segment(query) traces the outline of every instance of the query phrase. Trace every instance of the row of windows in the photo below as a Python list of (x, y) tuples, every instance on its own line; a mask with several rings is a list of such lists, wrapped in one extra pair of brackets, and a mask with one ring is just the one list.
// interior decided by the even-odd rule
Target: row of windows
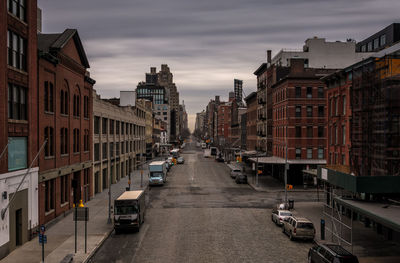
[[(296, 88), (295, 86), (295, 92), (294, 97), (297, 98), (324, 98), (324, 87), (306, 87), (305, 89), (302, 87), (297, 86)], [(287, 89), (281, 89), (280, 91), (276, 91), (275, 94), (275, 102), (279, 102), (284, 100), (288, 97), (290, 97), (287, 93), (290, 91)], [(306, 91), (305, 95), (303, 91), (304, 90)], [(315, 89), (317, 93), (316, 95), (315, 93)]]
[(339, 154), (337, 153), (329, 153), (329, 160), (330, 164), (337, 164), (346, 165), (346, 159), (345, 154), (341, 154), (341, 160), (339, 160)]
[(335, 124), (336, 125), (332, 125), (328, 128), (330, 129), (329, 144), (332, 145), (337, 145), (340, 143), (343, 145), (347, 144), (346, 143), (346, 126), (344, 125), (341, 126), (341, 142), (339, 141), (340, 137), (339, 132), (339, 127)]
[[(285, 147), (283, 146), (275, 146), (275, 150), (276, 150), (278, 156), (285, 157), (286, 151)], [(312, 159), (314, 158), (313, 149), (314, 148), (307, 148), (306, 151), (306, 159)], [(302, 149), (300, 148), (295, 148), (295, 158), (298, 159), (304, 159), (302, 155)], [(318, 148), (317, 151), (317, 159), (324, 159), (324, 148)]]
[(26, 71), (27, 67), (26, 50), (27, 52), (27, 41), (23, 38), (17, 34), (9, 30), (8, 29), (7, 36), (7, 61), (8, 65), (21, 70)]
[[(128, 134), (133, 135), (144, 136), (145, 134), (145, 127), (136, 125), (136, 124), (121, 122), (106, 118), (100, 118), (99, 116), (95, 116), (94, 119), (94, 134), (100, 134), (100, 122), (101, 120), (101, 124), (102, 130), (101, 129), (102, 134), (107, 134), (107, 130), (110, 134), (125, 135), (124, 134), (130, 135)], [(109, 121), (109, 126), (108, 124)]]
[[(52, 82), (46, 81), (44, 83), (44, 108), (45, 112), (54, 112), (54, 86)], [(65, 84), (64, 87), (60, 92), (60, 113), (68, 116), (69, 98), (67, 89), (68, 88)], [(73, 116), (78, 117), (80, 116), (80, 107), (81, 103), (80, 99), (80, 95), (73, 95)], [(89, 97), (84, 95), (84, 117), (89, 119)]]
[[(55, 136), (53, 127), (47, 126), (44, 130), (44, 138), (47, 142), (44, 149), (45, 157), (53, 157), (55, 154)], [(61, 155), (68, 154), (69, 144), (68, 145), (69, 134), (67, 128), (60, 128), (60, 151)], [(76, 128), (73, 131), (73, 152), (76, 153), (80, 152), (80, 130)], [(83, 151), (89, 151), (89, 130), (85, 129), (83, 134), (84, 140)]]
[(361, 46), (361, 52), (370, 52), (378, 48), (386, 45), (386, 34), (384, 34), (380, 36), (369, 42), (368, 43)]
[(21, 20), (26, 22), (26, 5), (25, 0), (8, 0), (7, 2), (7, 6), (8, 12), (9, 12), (20, 19)]
[[(296, 105), (295, 108), (295, 117), (302, 117), (302, 106), (298, 105)], [(306, 117), (313, 117), (313, 106), (309, 105), (310, 106), (306, 106)], [(318, 107), (318, 117), (325, 117), (324, 108), (325, 107), (321, 105), (319, 106)], [(275, 117), (278, 118), (278, 115)]]
[[(300, 138), (301, 137), (313, 138), (314, 137), (313, 126), (307, 126), (306, 129), (306, 133), (307, 134), (303, 135), (302, 130), (303, 130), (301, 126), (296, 126), (295, 129), (295, 133), (296, 137)], [(318, 126), (317, 131), (318, 129), (317, 135), (319, 138), (324, 137), (324, 126)]]
[[(115, 142), (106, 143), (102, 143), (102, 158), (103, 160), (108, 158), (108, 151), (110, 151), (110, 157), (113, 158), (115, 154), (117, 158), (120, 154), (136, 152), (144, 149), (144, 142), (142, 141), (128, 141), (124, 142)], [(94, 161), (99, 161), (100, 159), (100, 143), (95, 143), (94, 146)]]
[[(329, 102), (328, 107), (330, 110), (330, 116), (339, 116), (340, 114), (344, 116), (346, 115), (346, 108), (347, 104), (346, 97), (345, 95), (340, 97), (341, 96), (334, 97), (329, 99), (328, 104)], [(341, 108), (341, 113), (340, 111)]]

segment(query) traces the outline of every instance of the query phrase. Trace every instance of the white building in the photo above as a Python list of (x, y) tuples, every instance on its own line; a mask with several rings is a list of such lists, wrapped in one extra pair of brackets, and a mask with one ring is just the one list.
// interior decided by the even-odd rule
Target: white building
[[(23, 178), (28, 171), (28, 169), (18, 170), (2, 174), (0, 174), (0, 208), (2, 212), (0, 219), (0, 258), (16, 248), (16, 246), (21, 245), (27, 241), (30, 240), (32, 232), (37, 228), (39, 223), (38, 210), (38, 167), (34, 167), (29, 171), (14, 198), (13, 197), (18, 186), (22, 182)], [(12, 201), (9, 206), (10, 199)]]
[(340, 69), (351, 65), (368, 57), (374, 53), (356, 52), (356, 42), (351, 40), (344, 42), (340, 41), (328, 42), (323, 38), (314, 37), (306, 40), (302, 50), (294, 50), (282, 49), (272, 60), (272, 64), (283, 66), (290, 66), (290, 58), (305, 58), (305, 67), (314, 68), (319, 68)]

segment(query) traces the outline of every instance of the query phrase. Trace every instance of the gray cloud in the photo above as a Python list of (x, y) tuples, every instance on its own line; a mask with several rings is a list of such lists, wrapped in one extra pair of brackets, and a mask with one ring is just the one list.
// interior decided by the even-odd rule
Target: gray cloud
[(77, 28), (81, 37), (90, 62), (92, 77), (96, 79), (95, 89), (104, 97), (119, 96), (119, 90), (134, 89), (139, 81), (144, 80), (144, 73), (149, 71), (149, 67), (166, 63), (170, 66), (180, 93), (181, 100), (185, 100), (186, 107), (191, 116), (205, 107), (211, 97), (218, 95), (226, 99), (229, 91), (233, 89), (233, 78), (244, 79), (244, 90), (248, 94), (256, 88), (256, 79), (252, 73), (265, 59), (265, 50), (272, 49), (274, 54), (282, 48), (301, 48), (305, 39), (315, 36), (324, 37), (331, 41), (349, 38), (361, 40), (393, 22), (399, 22), (398, 15), (400, 4), (399, 0), (352, 0), (282, 0), (278, 1), (264, 0), (113, 0), (37, 0), (43, 11), (43, 32), (60, 32), (67, 28)]

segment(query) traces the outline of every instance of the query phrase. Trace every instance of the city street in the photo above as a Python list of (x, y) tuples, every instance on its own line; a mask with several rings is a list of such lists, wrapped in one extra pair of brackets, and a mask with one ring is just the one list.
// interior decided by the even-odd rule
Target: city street
[(185, 164), (175, 166), (169, 171), (167, 185), (160, 187), (152, 187), (149, 192), (145, 222), (142, 226), (139, 233), (126, 233), (119, 235), (112, 234), (97, 252), (90, 262), (245, 262), (306, 262), (308, 251), (312, 243), (299, 241), (295, 242), (290, 241), (287, 236), (283, 234), (281, 229), (272, 223), (270, 217), (271, 208), (277, 201), (277, 193), (257, 192), (248, 185), (238, 185), (229, 177), (229, 168), (223, 163), (218, 163), (212, 158), (204, 158), (201, 150), (195, 148), (193, 144), (188, 144), (182, 155), (185, 159)]

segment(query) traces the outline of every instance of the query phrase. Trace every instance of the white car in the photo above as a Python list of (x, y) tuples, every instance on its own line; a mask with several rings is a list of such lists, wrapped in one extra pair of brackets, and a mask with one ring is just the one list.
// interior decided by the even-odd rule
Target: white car
[(290, 211), (286, 210), (284, 210), (274, 209), (273, 211), (272, 209), (271, 220), (277, 225), (282, 226), (285, 219), (293, 215), (292, 214)]
[(184, 164), (184, 158), (181, 156), (177, 158), (177, 164)]

